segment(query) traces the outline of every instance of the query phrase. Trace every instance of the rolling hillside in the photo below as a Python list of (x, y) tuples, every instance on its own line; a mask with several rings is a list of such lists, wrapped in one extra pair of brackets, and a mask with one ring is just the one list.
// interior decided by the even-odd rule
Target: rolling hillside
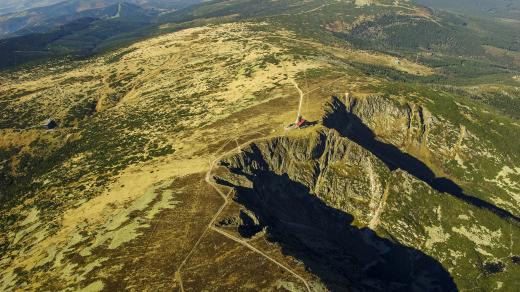
[(62, 1), (60, 0), (5, 0), (0, 3), (0, 15), (5, 14), (13, 13), (33, 8), (47, 6), (55, 4)]
[(83, 17), (73, 21), (68, 22), (64, 25), (44, 33), (32, 33), (27, 35), (0, 40), (0, 54), (5, 57), (0, 62), (0, 68), (6, 68), (18, 65), (22, 65), (28, 62), (56, 58), (65, 56), (80, 57), (91, 55), (97, 51), (103, 45), (109, 43), (111, 39), (144, 29), (153, 23), (156, 13), (151, 12), (134, 5), (128, 4), (122, 5), (114, 5), (97, 12), (113, 16), (108, 18), (88, 17)]
[(0, 38), (7, 38), (34, 33), (45, 33), (59, 26), (65, 25), (69, 22), (88, 17), (104, 19), (113, 17), (117, 15), (118, 5), (120, 3), (124, 6), (136, 5), (144, 9), (149, 10), (148, 14), (152, 15), (161, 12), (166, 12), (184, 8), (199, 2), (198, 0), (175, 1), (153, 0), (129, 0), (125, 1), (113, 0), (75, 0), (71, 1), (61, 1), (57, 3), (51, 2), (34, 3), (30, 6), (19, 3), (22, 7), (15, 11), (4, 15), (0, 15)]
[(47, 32), (0, 41), (4, 67), (0, 72), (0, 180), (0, 290), (165, 291), (517, 291), (520, 268), (520, 170), (520, 67), (516, 23), (431, 9), (405, 1), (307, 1), (234, 0), (205, 2), (151, 16), (148, 9), (128, 3), (114, 19), (82, 18)]
[(451, 1), (443, 0), (414, 0), (414, 2), (434, 8), (451, 10), (471, 15), (477, 15), (490, 17), (507, 18), (520, 21), (520, 2), (513, 0), (476, 0), (478, 1), (468, 0)]

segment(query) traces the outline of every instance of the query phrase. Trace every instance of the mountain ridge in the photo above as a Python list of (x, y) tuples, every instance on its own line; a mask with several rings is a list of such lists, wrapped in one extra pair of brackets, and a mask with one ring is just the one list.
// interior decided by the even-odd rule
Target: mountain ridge
[[(514, 63), (516, 47), (513, 23), (425, 8), (405, 1), (295, 1), (239, 0), (207, 2), (160, 15), (149, 25), (140, 8), (118, 18), (80, 21), (54, 37), (43, 34), (26, 36), (25, 55), (41, 40), (42, 51), (58, 53), (50, 58), (35, 59), (0, 71), (0, 266), (0, 290), (67, 290), (110, 291), (114, 290), (223, 291), (342, 291), (346, 290), (397, 291), (515, 290), (518, 285), (520, 247), (515, 240), (520, 234), (520, 169), (519, 118), (520, 68)], [(0, 46), (16, 42), (0, 41)]]

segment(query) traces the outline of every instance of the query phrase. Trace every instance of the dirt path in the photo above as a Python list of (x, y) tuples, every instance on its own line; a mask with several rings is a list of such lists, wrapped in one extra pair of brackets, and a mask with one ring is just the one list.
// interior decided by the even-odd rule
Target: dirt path
[(290, 273), (301, 281), (309, 292), (311, 291), (310, 287), (305, 279), (296, 273), (279, 262), (251, 245), (247, 242), (238, 238), (219, 229), (213, 226), (212, 225), (211, 229), (236, 242), (244, 246), (258, 254), (262, 255), (264, 257), (285, 270)]
[(214, 188), (217, 193), (223, 198), (224, 202), (219, 209), (214, 215), (204, 231), (192, 248), (181, 263), (174, 276), (174, 281), (178, 283), (181, 291), (182, 292), (184, 291), (181, 272), (187, 262), (208, 232), (211, 230), (215, 231), (240, 244), (267, 259), (290, 273), (300, 280), (305, 285), (306, 289), (310, 292), (310, 287), (304, 278), (284, 265), (251, 245), (245, 241), (235, 237), (215, 227), (214, 224), (229, 203), (229, 197), (232, 192), (232, 189), (226, 194), (220, 189), (217, 183), (212, 180), (212, 173), (217, 162), (234, 153), (239, 153), (243, 147), (249, 144), (255, 140), (248, 141), (240, 145), (236, 139), (230, 139), (226, 144), (233, 140), (237, 143), (237, 148), (231, 150), (222, 154), (209, 163), (209, 168), (205, 176), (205, 181)]
[[(229, 202), (229, 195), (231, 191), (226, 195), (222, 192), (218, 186), (218, 184), (211, 179), (211, 175), (216, 163), (221, 160), (225, 157), (235, 152), (239, 153), (244, 146), (248, 145), (253, 141), (247, 141), (240, 146), (236, 140), (237, 144), (237, 148), (223, 154), (210, 163), (210, 167), (207, 173), (205, 178), (206, 182), (212, 186), (224, 199), (224, 203), (216, 214), (214, 218), (208, 227), (212, 230), (217, 232), (234, 241), (244, 246), (267, 259), (290, 273), (303, 282), (308, 291), (311, 292), (310, 287), (305, 279), (281, 263), (259, 250), (254, 247), (245, 241), (235, 237), (219, 229), (214, 226), (214, 222), (222, 212)], [(299, 90), (301, 94), (301, 99), (303, 99), (303, 92)]]
[(334, 3), (327, 3), (311, 9), (306, 11), (299, 12), (294, 14), (286, 13), (280, 14), (278, 15), (285, 16), (291, 16), (307, 14), (313, 12), (317, 11), (327, 6), (329, 6), (333, 4)]
[(122, 5), (121, 0), (118, 4), (118, 9), (116, 14), (112, 17), (113, 19), (118, 18), (120, 17), (122, 8)]
[(298, 108), (297, 115), (295, 123), (296, 123), (300, 122), (298, 118), (303, 114), (301, 113), (304, 100), (304, 97), (309, 94), (320, 89), (336, 82), (347, 77), (343, 76), (325, 84), (325, 85), (317, 87), (304, 93), (300, 88), (297, 82), (293, 79), (290, 81), (294, 86), (297, 90), (300, 96), (300, 99)]
[(123, 88), (128, 90), (124, 94), (120, 99), (121, 102), (131, 100), (133, 99), (135, 94), (136, 90), (140, 89), (140, 85), (139, 81), (146, 80), (153, 80), (155, 76), (159, 75), (163, 69), (165, 67), (170, 64), (170, 63), (174, 58), (175, 54), (173, 54), (162, 63), (150, 71), (141, 76), (140, 75), (133, 79), (127, 84)]
[[(217, 192), (224, 200), (224, 203), (218, 210), (214, 215), (201, 235), (197, 240), (191, 249), (181, 263), (175, 273), (174, 281), (178, 283), (180, 287), (180, 291), (184, 291), (182, 279), (181, 272), (183, 268), (186, 264), (189, 259), (195, 251), (205, 236), (210, 230), (211, 227), (225, 208), (229, 201), (228, 197), (231, 191), (225, 194), (217, 187), (212, 184), (211, 179), (211, 173), (213, 170), (215, 161), (217, 161), (222, 158), (228, 153), (224, 153), (221, 157), (216, 158), (213, 162), (210, 159), (209, 166), (210, 166), (205, 176), (205, 182), (209, 183)], [(232, 138), (225, 143), (222, 147), (224, 147), (232, 141)]]
[[(262, 138), (252, 139), (241, 144), (239, 144), (237, 139), (233, 138), (227, 141), (218, 151), (219, 151), (234, 140), (237, 147), (222, 154), (209, 161), (209, 168), (205, 176), (205, 182), (212, 186), (219, 195), (223, 198), (224, 202), (214, 215), (205, 229), (192, 248), (183, 260), (176, 271), (174, 277), (174, 282), (178, 282), (181, 292), (184, 292), (184, 289), (182, 279), (182, 270), (191, 256), (199, 245), (202, 240), (210, 230), (212, 230), (242, 245), (265, 258), (285, 270), (298, 279), (304, 284), (308, 292), (312, 291), (307, 281), (301, 276), (275, 259), (266, 254), (253, 246), (246, 241), (238, 238), (214, 226), (215, 222), (230, 202), (229, 197), (232, 192), (232, 189), (226, 194), (224, 194), (217, 183), (212, 180), (212, 173), (217, 162), (234, 153), (240, 153), (244, 147)], [(292, 78), (291, 82), (295, 87), (299, 93), (300, 97), (298, 112), (298, 116), (300, 116), (305, 95), (313, 92), (347, 77), (340, 77), (326, 84), (313, 89), (305, 93), (300, 88), (296, 81)], [(168, 62), (167, 60), (164, 64)]]
[(298, 84), (297, 83), (293, 78), (291, 81), (291, 82), (295, 87), (299, 93), (300, 97), (299, 105), (297, 113), (297, 115), (295, 123), (298, 123), (299, 121), (299, 117), (301, 116), (301, 112), (304, 98), (304, 94), (302, 90), (300, 89)]

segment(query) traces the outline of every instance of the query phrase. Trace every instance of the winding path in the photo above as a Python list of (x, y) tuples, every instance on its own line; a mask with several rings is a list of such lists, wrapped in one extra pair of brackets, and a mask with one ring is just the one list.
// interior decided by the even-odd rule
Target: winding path
[(211, 229), (232, 240), (248, 248), (254, 252), (260, 255), (274, 263), (285, 270), (290, 273), (301, 281), (309, 292), (311, 291), (310, 287), (307, 282), (304, 278), (285, 266), (279, 262), (258, 249), (251, 245), (247, 242), (238, 238), (219, 229), (213, 226), (212, 225)]
[[(178, 283), (181, 292), (184, 292), (184, 289), (182, 279), (182, 270), (203, 239), (209, 231), (214, 231), (260, 255), (278, 266), (291, 274), (302, 282), (308, 292), (312, 291), (308, 282), (300, 275), (278, 261), (250, 244), (246, 241), (236, 237), (214, 226), (215, 222), (230, 202), (229, 198), (233, 190), (231, 190), (226, 194), (220, 189), (218, 184), (212, 179), (212, 174), (217, 162), (232, 154), (241, 152), (241, 149), (260, 138), (251, 139), (241, 144), (239, 144), (237, 139), (233, 138), (228, 140), (224, 144), (219, 150), (223, 149), (227, 145), (233, 141), (236, 142), (237, 147), (224, 153), (217, 157), (209, 161), (209, 168), (205, 176), (205, 182), (207, 183), (223, 198), (224, 202), (214, 215), (209, 223), (190, 251), (188, 253), (175, 272), (174, 281)], [(347, 77), (340, 77), (322, 86), (313, 89), (305, 93), (300, 88), (295, 80), (291, 78), (291, 82), (297, 90), (300, 96), (300, 100), (298, 110), (298, 116), (300, 116), (305, 94), (306, 95)]]
[(300, 99), (297, 114), (295, 123), (298, 123), (299, 121), (299, 117), (301, 116), (301, 112), (304, 98), (305, 93), (304, 95), (303, 91), (299, 88), (299, 86), (294, 79), (291, 79), (291, 82), (295, 87), (299, 93), (300, 97)]
[(308, 292), (312, 291), (307, 281), (301, 276), (275, 259), (266, 254), (245, 241), (223, 231), (214, 226), (215, 222), (224, 210), (229, 205), (229, 197), (232, 192), (232, 189), (226, 194), (221, 190), (216, 182), (212, 178), (213, 171), (217, 162), (234, 153), (239, 153), (243, 147), (257, 139), (251, 140), (239, 145), (237, 139), (230, 139), (225, 145), (234, 140), (236, 141), (237, 147), (217, 157), (212, 161), (210, 160), (208, 172), (206, 172), (205, 179), (206, 183), (213, 187), (216, 192), (223, 198), (224, 202), (219, 209), (214, 215), (209, 223), (190, 251), (183, 260), (175, 273), (174, 280), (175, 282), (179, 283), (180, 291), (184, 291), (181, 272), (184, 266), (200, 244), (202, 240), (210, 230), (212, 230), (242, 245), (265, 258), (287, 271), (300, 280), (305, 286)]

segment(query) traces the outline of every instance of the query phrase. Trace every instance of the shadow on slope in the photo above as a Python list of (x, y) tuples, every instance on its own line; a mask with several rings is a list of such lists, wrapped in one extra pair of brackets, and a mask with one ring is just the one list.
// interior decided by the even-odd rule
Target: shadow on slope
[[(223, 181), (218, 182), (232, 186), (238, 191), (235, 200), (253, 212), (259, 220), (260, 225), (266, 228), (269, 240), (279, 243), (283, 247), (283, 252), (302, 261), (310, 272), (319, 277), (330, 291), (360, 290), (368, 291), (456, 291), (457, 289), (449, 273), (434, 259), (417, 250), (378, 236), (367, 228), (360, 229), (351, 225), (353, 221), (353, 216), (328, 206), (316, 196), (312, 195), (307, 187), (290, 179), (286, 174), (280, 175), (264, 170), (255, 170), (252, 175), (246, 174), (239, 169), (232, 169), (231, 171), (246, 177), (254, 183), (251, 188), (232, 185)], [(261, 164), (264, 162), (262, 157), (252, 158)]]
[(336, 130), (343, 136), (348, 138), (369, 151), (385, 163), (391, 170), (401, 169), (426, 183), (435, 190), (452, 195), (470, 204), (493, 212), (504, 219), (510, 219), (520, 223), (520, 218), (503, 209), (481, 199), (465, 194), (462, 188), (450, 179), (436, 176), (432, 170), (424, 163), (418, 159), (402, 151), (394, 145), (381, 142), (377, 140), (372, 130), (358, 117), (354, 114), (348, 111), (345, 106), (337, 97), (333, 97), (329, 105), (328, 113), (322, 122), (325, 126)]

